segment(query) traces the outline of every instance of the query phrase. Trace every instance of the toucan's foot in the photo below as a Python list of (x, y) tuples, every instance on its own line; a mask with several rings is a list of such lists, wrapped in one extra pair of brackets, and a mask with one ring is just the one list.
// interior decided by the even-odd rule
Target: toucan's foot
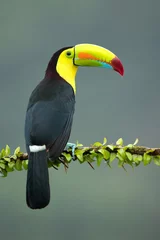
[(75, 151), (76, 145), (77, 144), (71, 143), (68, 142), (65, 148), (65, 150), (68, 150), (70, 147), (72, 150), (72, 157), (74, 160), (75, 155)]

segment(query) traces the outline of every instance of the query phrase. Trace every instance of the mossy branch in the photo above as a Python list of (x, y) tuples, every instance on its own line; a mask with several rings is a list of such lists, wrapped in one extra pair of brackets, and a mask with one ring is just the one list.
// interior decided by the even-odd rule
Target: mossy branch
[[(111, 163), (117, 159), (118, 161), (118, 166), (125, 169), (125, 165), (129, 165), (133, 167), (138, 166), (142, 163), (145, 166), (153, 162), (158, 166), (160, 166), (160, 148), (150, 148), (142, 146), (137, 146), (138, 138), (133, 144), (123, 145), (123, 139), (121, 138), (117, 140), (116, 144), (107, 144), (107, 140), (105, 137), (103, 143), (96, 142), (90, 146), (86, 147), (81, 144), (77, 143), (76, 146), (74, 159), (72, 158), (72, 154), (71, 149), (65, 150), (58, 159), (53, 162), (48, 160), (48, 168), (52, 167), (58, 170), (58, 169), (62, 163), (67, 170), (69, 164), (73, 161), (79, 161), (80, 164), (87, 162), (93, 169), (92, 163), (96, 163), (99, 167), (103, 161), (111, 168)], [(10, 148), (7, 144), (6, 147), (0, 151), (0, 172), (2, 177), (7, 177), (8, 172), (12, 172), (15, 170), (19, 171), (28, 169), (28, 154), (21, 152), (20, 147), (16, 148), (12, 156), (10, 152)]]

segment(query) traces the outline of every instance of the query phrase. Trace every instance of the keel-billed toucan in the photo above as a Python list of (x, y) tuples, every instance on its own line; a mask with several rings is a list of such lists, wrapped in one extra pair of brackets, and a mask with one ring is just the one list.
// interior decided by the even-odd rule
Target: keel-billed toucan
[(25, 134), (26, 146), (29, 158), (26, 189), (26, 200), (29, 207), (33, 209), (40, 209), (46, 207), (50, 201), (50, 194), (49, 177), (47, 161), (49, 160), (53, 161), (58, 158), (66, 146), (71, 132), (73, 117), (74, 113), (76, 88), (75, 79), (78, 67), (81, 66), (100, 67), (113, 69), (121, 75), (124, 75), (124, 69), (122, 63), (116, 55), (110, 51), (97, 45), (89, 44), (78, 44), (78, 45), (63, 48), (54, 53), (48, 65), (44, 78), (33, 91), (30, 97), (26, 115), (25, 126)]

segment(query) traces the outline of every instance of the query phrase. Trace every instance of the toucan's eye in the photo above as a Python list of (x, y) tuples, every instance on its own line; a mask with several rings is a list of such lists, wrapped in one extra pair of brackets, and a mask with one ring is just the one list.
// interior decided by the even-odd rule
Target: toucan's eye
[(69, 51), (67, 51), (67, 56), (70, 56), (71, 54), (71, 52)]
[(66, 54), (69, 58), (72, 54), (72, 52), (71, 51), (67, 51)]

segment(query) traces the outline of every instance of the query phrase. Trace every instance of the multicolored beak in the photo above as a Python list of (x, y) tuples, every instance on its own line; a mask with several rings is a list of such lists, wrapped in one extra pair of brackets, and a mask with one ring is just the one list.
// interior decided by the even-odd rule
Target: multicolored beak
[(80, 66), (99, 67), (112, 69), (116, 71), (121, 75), (123, 76), (124, 74), (124, 68), (120, 60), (115, 54), (108, 50), (100, 46), (91, 44), (79, 44), (74, 47), (75, 52), (73, 62), (74, 60), (74, 65), (79, 66)]

